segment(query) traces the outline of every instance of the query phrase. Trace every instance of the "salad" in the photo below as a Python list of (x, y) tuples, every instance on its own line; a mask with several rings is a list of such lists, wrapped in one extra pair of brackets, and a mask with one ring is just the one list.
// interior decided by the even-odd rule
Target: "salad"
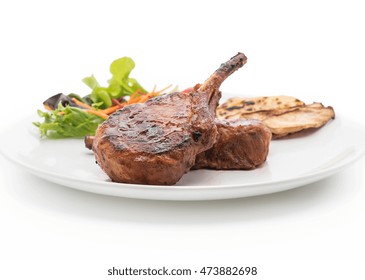
[(83, 97), (73, 93), (67, 95), (62, 93), (54, 95), (42, 103), (47, 111), (38, 110), (38, 114), (44, 121), (32, 123), (39, 128), (41, 137), (52, 138), (83, 137), (89, 135), (95, 135), (96, 128), (115, 111), (127, 105), (137, 103), (142, 103), (164, 92), (170, 86), (158, 91), (154, 89), (150, 92), (145, 90), (136, 79), (130, 77), (130, 73), (134, 69), (135, 65), (134, 61), (128, 57), (123, 57), (111, 62), (110, 69), (112, 76), (108, 81), (108, 85), (104, 87), (100, 85), (96, 78), (92, 75), (81, 80), (91, 89), (91, 93)]

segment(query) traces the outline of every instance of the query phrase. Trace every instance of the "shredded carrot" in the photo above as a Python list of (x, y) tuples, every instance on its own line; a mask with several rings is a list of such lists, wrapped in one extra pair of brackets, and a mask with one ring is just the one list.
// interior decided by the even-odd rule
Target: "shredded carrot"
[(144, 93), (139, 90), (138, 90), (131, 95), (129, 99), (127, 104), (142, 103), (153, 97), (157, 96), (158, 95), (167, 89), (171, 87), (171, 85), (168, 86), (158, 91), (156, 91), (156, 87), (154, 87), (152, 91), (148, 93)]
[(118, 100), (114, 98), (111, 98), (112, 102), (114, 105), (118, 105), (122, 106), (122, 103)]
[(149, 96), (147, 95), (143, 95), (145, 96), (141, 96), (136, 103), (143, 103), (149, 99)]
[(121, 105), (117, 105), (106, 108), (106, 109), (101, 110), (97, 111), (100, 112), (104, 114), (109, 115), (114, 112), (123, 107), (125, 106), (122, 103)]
[(140, 97), (143, 93), (139, 88), (138, 90), (136, 90), (132, 95), (131, 93), (130, 97), (128, 101), (128, 104), (138, 103), (135, 101), (138, 101)]
[(143, 103), (148, 100), (152, 98), (153, 97), (157, 96), (160, 93), (156, 92), (153, 92), (149, 93), (140, 97), (138, 101), (138, 103)]
[(107, 119), (109, 116), (106, 114), (100, 111), (88, 109), (89, 110), (86, 110), (87, 113), (96, 115), (104, 119)]
[(74, 102), (79, 106), (87, 109), (94, 110), (95, 110), (93, 107), (83, 102), (78, 100), (79, 99), (73, 98), (72, 99), (73, 103)]

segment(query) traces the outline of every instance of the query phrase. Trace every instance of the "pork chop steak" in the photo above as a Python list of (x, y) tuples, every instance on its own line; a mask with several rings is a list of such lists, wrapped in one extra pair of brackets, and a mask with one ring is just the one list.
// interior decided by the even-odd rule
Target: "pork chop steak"
[(232, 169), (241, 170), (248, 170), (256, 168), (265, 162), (269, 151), (269, 145), (271, 140), (272, 134), (269, 128), (261, 122), (257, 120), (248, 120), (238, 119), (229, 121), (216, 119), (216, 123), (218, 131), (218, 138), (213, 147), (201, 153), (196, 156), (196, 162), (192, 169), (197, 169), (206, 168), (222, 170)]
[[(215, 144), (209, 149), (201, 153), (196, 156), (196, 161), (192, 169), (241, 170), (248, 170), (256, 168), (265, 162), (269, 151), (269, 145), (272, 138), (272, 134), (270, 129), (265, 124), (258, 120), (252, 119), (241, 119), (225, 120), (215, 119), (218, 135)], [(85, 139), (85, 144), (86, 148), (91, 149), (94, 141), (94, 136), (87, 136)]]
[(247, 59), (244, 54), (239, 53), (228, 61), (220, 66), (204, 83), (188, 93), (178, 92), (163, 95), (153, 98), (142, 104), (135, 104), (127, 106), (114, 113), (97, 129), (92, 148), (97, 162), (107, 175), (115, 182), (142, 184), (169, 185), (175, 184), (194, 165), (196, 155), (212, 147), (216, 141), (217, 133), (217, 127), (215, 123), (215, 113), (220, 97), (219, 87), (226, 78), (246, 63)]

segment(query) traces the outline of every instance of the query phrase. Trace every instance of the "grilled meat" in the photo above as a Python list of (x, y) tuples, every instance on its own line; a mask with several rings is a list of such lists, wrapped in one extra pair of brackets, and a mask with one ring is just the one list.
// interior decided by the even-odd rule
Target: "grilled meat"
[[(269, 146), (272, 134), (269, 128), (258, 120), (245, 120), (239, 119), (226, 121), (224, 120), (215, 119), (215, 123), (217, 127), (218, 134), (217, 139), (213, 147), (197, 155), (195, 163), (192, 169), (202, 169), (233, 170), (248, 170), (253, 169), (263, 164), (266, 160), (269, 150)], [(87, 136), (85, 139), (85, 144), (86, 148), (91, 149), (94, 141), (94, 136)]]
[(169, 185), (174, 184), (194, 165), (196, 155), (212, 147), (216, 141), (217, 133), (217, 127), (214, 121), (216, 108), (220, 97), (219, 87), (227, 77), (246, 63), (247, 59), (244, 54), (239, 53), (227, 62), (222, 64), (202, 85), (187, 93), (178, 92), (155, 97), (142, 104), (135, 104), (122, 108), (110, 116), (97, 130), (92, 146), (96, 160), (100, 166), (113, 181), (127, 183)]
[(218, 139), (211, 149), (205, 151), (197, 155), (195, 164), (193, 169), (199, 169), (203, 168), (218, 169), (222, 170), (227, 169), (248, 170), (256, 168), (265, 162), (269, 151), (269, 146), (271, 139), (271, 131), (262, 122), (255, 120), (242, 120), (238, 119), (229, 121), (216, 119), (216, 123), (218, 130)]

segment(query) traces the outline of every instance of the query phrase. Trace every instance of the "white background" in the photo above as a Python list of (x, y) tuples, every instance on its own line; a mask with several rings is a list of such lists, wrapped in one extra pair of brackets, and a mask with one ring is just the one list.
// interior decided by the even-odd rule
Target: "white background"
[[(248, 56), (248, 64), (224, 83), (222, 91), (245, 95), (293, 95), (307, 102), (319, 101), (332, 106), (343, 116), (364, 123), (365, 25), (364, 8), (360, 1), (159, 1), (2, 1), (0, 5), (0, 93), (1, 99), (0, 130), (35, 112), (46, 98), (59, 92), (87, 94), (88, 90), (80, 79), (93, 73), (104, 84), (109, 77), (108, 68), (111, 61), (122, 56), (130, 56), (136, 61), (136, 68), (132, 73), (147, 89), (162, 88), (171, 83), (182, 88), (204, 81), (219, 64), (240, 51)], [(260, 274), (251, 279), (364, 279), (365, 273), (360, 265), (364, 263), (365, 241), (365, 160), (361, 160), (349, 168), (325, 180), (295, 190), (260, 197), (212, 202), (159, 202), (107, 197), (81, 192), (46, 182), (24, 172), (0, 157), (0, 279), (111, 279), (106, 270), (112, 267), (176, 267), (198, 269), (204, 265), (257, 266)]]

